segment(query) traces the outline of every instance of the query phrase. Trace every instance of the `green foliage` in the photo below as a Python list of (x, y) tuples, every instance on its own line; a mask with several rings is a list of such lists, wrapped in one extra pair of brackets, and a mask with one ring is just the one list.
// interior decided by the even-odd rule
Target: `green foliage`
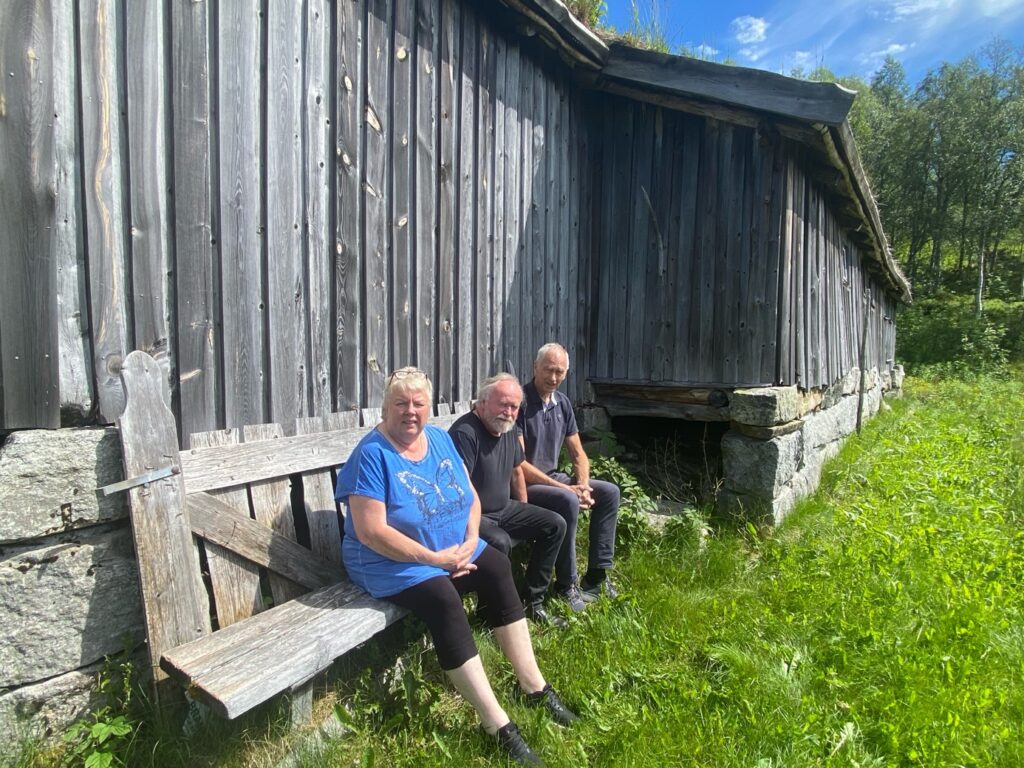
[(67, 748), (62, 759), (62, 766), (83, 766), (87, 768), (109, 768), (128, 765), (127, 756), (140, 725), (133, 712), (134, 684), (134, 667), (127, 653), (107, 658), (97, 678), (97, 692), (103, 704), (92, 711), (87, 718), (74, 724), (64, 733), (63, 738)]
[(595, 30), (601, 27), (603, 18), (607, 11), (607, 5), (605, 0), (567, 0), (566, 4), (568, 9), (579, 21), (592, 30)]
[(591, 460), (591, 476), (619, 485), (621, 496), (617, 527), (617, 542), (620, 547), (628, 547), (637, 542), (642, 542), (649, 537), (651, 530), (647, 515), (655, 511), (656, 505), (633, 475), (614, 457), (597, 456)]
[(910, 372), (944, 376), (965, 377), (1002, 371), (1010, 361), (1024, 360), (1024, 306), (1019, 302), (989, 301), (984, 316), (978, 318), (974, 313), (971, 298), (942, 296), (937, 298), (922, 300), (903, 310), (898, 317), (897, 357), (906, 364)]

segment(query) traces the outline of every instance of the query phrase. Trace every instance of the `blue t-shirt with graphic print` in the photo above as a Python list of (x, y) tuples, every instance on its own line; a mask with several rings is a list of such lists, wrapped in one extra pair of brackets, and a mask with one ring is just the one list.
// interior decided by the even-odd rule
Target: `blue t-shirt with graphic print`
[[(336, 500), (347, 505), (349, 495), (365, 496), (385, 503), (387, 524), (434, 552), (464, 542), (473, 496), (462, 460), (446, 432), (428, 425), (424, 430), (429, 446), (423, 459), (414, 461), (403, 457), (376, 428), (366, 435), (354, 450), (338, 476)], [(393, 560), (372, 550), (358, 540), (350, 515), (346, 515), (342, 553), (345, 566), (352, 581), (375, 597), (384, 597), (395, 594), (435, 576), (448, 574), (446, 570), (433, 566)], [(486, 545), (481, 538), (472, 557), (474, 561)]]

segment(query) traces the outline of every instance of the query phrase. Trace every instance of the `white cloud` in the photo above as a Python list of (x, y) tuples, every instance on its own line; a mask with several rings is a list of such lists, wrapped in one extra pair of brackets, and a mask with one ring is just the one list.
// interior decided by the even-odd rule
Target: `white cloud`
[(739, 49), (739, 53), (743, 56), (755, 64), (768, 53), (768, 49), (763, 47), (747, 47)]
[[(926, 14), (930, 15), (944, 12), (951, 9), (957, 4), (957, 0), (875, 0), (869, 7), (869, 12), (873, 15), (891, 21), (898, 21)], [(1001, 0), (988, 0), (992, 2), (1001, 2)]]
[(718, 56), (720, 50), (706, 43), (685, 43), (684, 46), (687, 50), (691, 51), (695, 57), (703, 60), (712, 61)]
[(771, 25), (763, 18), (746, 15), (733, 19), (730, 25), (737, 41), (742, 44), (748, 46), (755, 43), (763, 42), (766, 38), (767, 28)]
[(861, 53), (856, 58), (858, 64), (865, 68), (872, 75), (882, 64), (887, 56), (897, 57), (914, 47), (914, 44), (892, 43), (883, 49)]

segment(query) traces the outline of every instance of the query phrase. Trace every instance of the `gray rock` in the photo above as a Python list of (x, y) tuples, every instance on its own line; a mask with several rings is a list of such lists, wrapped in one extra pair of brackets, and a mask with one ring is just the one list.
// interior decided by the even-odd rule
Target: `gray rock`
[(769, 500), (774, 498), (800, 467), (803, 449), (802, 430), (766, 441), (747, 437), (731, 431), (724, 436), (721, 445), (722, 449), (725, 487), (729, 490)]
[(124, 518), (127, 514), (125, 493), (103, 498), (96, 489), (123, 478), (122, 457), (117, 430), (113, 428), (84, 428), (86, 429), (28, 430), (13, 433), (0, 450), (0, 543), (35, 538), (98, 523)]
[(65, 535), (43, 547), (0, 547), (0, 688), (48, 679), (91, 663), (141, 641), (144, 631), (136, 565), (130, 531), (126, 525), (96, 527)]
[(854, 394), (858, 391), (860, 379), (860, 371), (859, 367), (855, 366), (842, 378), (842, 391), (843, 395), (850, 395)]
[(859, 380), (859, 369), (854, 367), (842, 377), (834, 382), (825, 392), (821, 404), (821, 409), (828, 409), (833, 407), (841, 401), (844, 396), (851, 394), (857, 391)]
[(805, 422), (803, 431), (804, 449), (805, 454), (812, 454), (821, 446), (831, 442), (851, 433), (856, 426), (857, 396), (851, 396), (843, 398), (831, 408), (818, 411), (805, 417)]
[(891, 372), (893, 388), (896, 389), (902, 389), (905, 376), (904, 367), (899, 364), (894, 366)]
[(0, 732), (5, 736), (0, 742), (0, 757), (14, 758), (21, 741), (28, 739), (49, 741), (56, 738), (73, 722), (85, 716), (97, 703), (97, 695), (94, 691), (95, 676), (102, 665), (97, 665), (70, 672), (37, 684), (29, 685), (0, 693)]
[(579, 431), (590, 434), (596, 432), (611, 432), (611, 420), (606, 410), (600, 406), (592, 405), (577, 407), (576, 415)]
[(767, 387), (735, 390), (729, 397), (730, 418), (734, 421), (755, 426), (772, 426), (789, 422), (800, 417), (800, 400), (796, 386), (788, 387)]
[(883, 369), (879, 374), (882, 390), (886, 391), (892, 388), (892, 382), (891, 371), (887, 369)]

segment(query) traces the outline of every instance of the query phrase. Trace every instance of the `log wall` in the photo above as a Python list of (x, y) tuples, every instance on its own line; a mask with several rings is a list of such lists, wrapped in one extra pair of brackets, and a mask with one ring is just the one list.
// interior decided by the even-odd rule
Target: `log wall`
[(829, 385), (859, 363), (865, 311), (868, 323), (864, 367), (893, 367), (895, 301), (867, 271), (863, 254), (844, 234), (830, 211), (830, 201), (807, 172), (811, 164), (800, 145), (757, 129), (614, 97), (603, 97), (597, 109), (601, 116), (591, 163), (602, 170), (603, 182), (595, 192), (592, 214), (600, 229), (594, 243), (589, 372), (595, 381), (656, 382), (698, 386), (741, 386), (798, 385), (807, 389)]
[[(4, 259), (0, 429), (57, 425), (59, 411), (110, 423), (123, 409), (119, 362), (133, 348), (145, 349), (163, 365), (183, 434), (378, 406), (387, 371), (411, 363), (431, 372), (441, 401), (469, 399), (482, 378), (507, 366), (527, 372), (532, 350), (554, 337), (575, 348), (583, 160), (582, 104), (562, 66), (535, 43), (499, 32), (483, 4), (453, 0), (337, 0), (126, 3), (122, 0), (48, 0), (3, 21), (5, 71), (17, 71), (16, 85), (5, 81), (8, 109), (27, 110), (16, 124), (4, 123), (3, 178), (27, 177), (32, 189), (5, 184), (3, 193), (17, 199), (0, 214)], [(65, 76), (55, 90), (51, 66)]]

